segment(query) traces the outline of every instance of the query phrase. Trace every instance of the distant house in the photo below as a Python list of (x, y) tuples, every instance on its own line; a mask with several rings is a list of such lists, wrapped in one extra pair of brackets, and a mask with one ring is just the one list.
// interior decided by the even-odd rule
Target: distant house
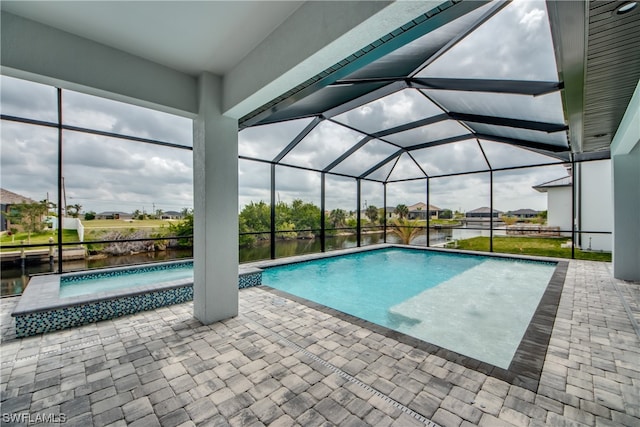
[[(11, 205), (23, 203), (36, 203), (36, 201), (24, 196), (12, 192), (5, 189), (0, 188), (0, 211), (4, 213), (10, 213), (11, 209)], [(5, 215), (1, 215), (0, 222), (0, 231), (4, 231), (8, 230), (11, 226)]]
[(514, 211), (510, 211), (506, 213), (506, 216), (510, 216), (515, 217), (521, 219), (535, 218), (539, 215), (540, 211), (538, 211), (531, 209), (519, 209)]
[[(424, 202), (420, 202), (415, 204), (408, 207), (409, 214), (408, 215), (408, 219), (420, 219), (425, 220), (427, 217), (427, 206)], [(429, 215), (431, 219), (437, 219), (443, 210), (438, 207), (433, 205), (429, 205)]]
[(172, 220), (176, 220), (183, 219), (183, 215), (181, 212), (173, 211), (166, 211), (161, 215), (161, 219)]
[(493, 215), (493, 218), (498, 218), (502, 216), (503, 212), (495, 209), (494, 208), (492, 212), (489, 207), (482, 207), (466, 212), (465, 217), (468, 218), (491, 218)]
[(572, 234), (568, 232), (572, 229), (572, 176), (566, 176), (540, 184), (533, 187), (536, 191), (543, 193), (547, 193), (547, 208), (548, 206), (547, 223), (550, 226), (555, 226), (564, 231), (563, 235), (568, 236)]
[(133, 219), (133, 215), (130, 213), (115, 211), (105, 211), (100, 213), (96, 214), (96, 219), (110, 219), (129, 220)]
[(385, 215), (387, 219), (397, 218), (399, 216), (396, 214), (396, 210), (395, 207), (385, 207)]

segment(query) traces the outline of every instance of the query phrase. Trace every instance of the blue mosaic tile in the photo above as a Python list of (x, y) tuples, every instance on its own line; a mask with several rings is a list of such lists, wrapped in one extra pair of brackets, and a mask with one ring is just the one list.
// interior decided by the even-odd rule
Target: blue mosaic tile
[(121, 268), (98, 271), (90, 271), (79, 273), (70, 273), (60, 276), (60, 283), (74, 283), (89, 279), (94, 279), (115, 277), (150, 272), (165, 271), (180, 268), (189, 267), (193, 267), (193, 261), (185, 261), (181, 262), (176, 262), (157, 264), (145, 266), (137, 266), (129, 268)]
[(64, 329), (123, 316), (164, 306), (186, 302), (193, 299), (193, 289), (190, 285), (166, 290), (108, 300), (100, 301), (74, 306), (66, 307), (44, 312), (39, 312), (16, 316), (16, 337), (24, 337)]
[[(133, 295), (117, 297), (111, 299), (92, 302), (44, 311), (15, 316), (17, 337), (25, 337), (63, 329), (75, 327), (90, 323), (106, 320), (174, 304), (182, 303), (193, 300), (193, 285), (187, 285), (168, 289)], [(239, 275), (237, 286), (241, 289), (261, 285), (262, 271), (257, 271)], [(186, 263), (176, 263), (184, 266)]]
[(247, 274), (239, 276), (239, 288), (242, 289), (255, 286), (258, 286), (262, 284), (262, 272), (256, 272), (254, 273)]

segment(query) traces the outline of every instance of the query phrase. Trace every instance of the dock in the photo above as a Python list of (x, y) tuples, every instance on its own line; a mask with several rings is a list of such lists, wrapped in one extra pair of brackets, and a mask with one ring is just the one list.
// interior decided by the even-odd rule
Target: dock
[[(50, 261), (50, 251), (47, 247), (46, 249), (34, 249), (24, 250), (24, 257), (27, 262), (40, 262), (45, 263)], [(86, 249), (80, 245), (79, 247), (65, 248), (62, 253), (62, 260), (77, 260), (86, 258)], [(18, 250), (14, 251), (0, 252), (0, 262), (4, 263), (7, 262), (18, 262), (22, 259), (23, 251)], [(55, 261), (58, 261), (58, 251), (55, 247), (52, 254)]]

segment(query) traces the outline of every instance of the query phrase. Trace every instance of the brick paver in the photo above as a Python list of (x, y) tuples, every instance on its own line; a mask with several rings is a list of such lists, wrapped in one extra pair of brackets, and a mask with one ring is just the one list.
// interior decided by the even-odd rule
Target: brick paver
[(74, 425), (133, 425), (137, 426), (214, 425), (296, 425), (395, 426), (422, 425), (426, 419), (443, 426), (536, 426), (547, 425), (588, 426), (640, 426), (640, 341), (627, 312), (640, 321), (640, 285), (611, 279), (610, 264), (571, 260), (537, 391), (525, 389), (400, 341), (350, 321), (281, 297), (261, 288), (240, 290), (240, 316), (205, 327), (193, 318), (191, 302), (42, 336), (16, 339), (9, 315), (18, 298), (3, 298), (0, 313), (2, 324), (0, 401), (3, 414), (61, 414)]

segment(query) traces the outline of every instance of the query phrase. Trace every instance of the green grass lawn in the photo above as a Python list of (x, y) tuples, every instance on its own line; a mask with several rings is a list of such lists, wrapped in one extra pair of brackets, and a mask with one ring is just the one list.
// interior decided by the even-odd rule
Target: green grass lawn
[[(2, 251), (15, 251), (20, 249), (14, 248), (3, 248), (7, 245), (20, 245), (23, 239), (25, 244), (28, 244), (27, 237), (27, 233), (20, 232), (11, 236), (3, 234), (0, 239), (0, 246), (2, 246)], [(46, 231), (48, 232), (36, 233), (32, 233), (31, 238), (31, 244), (48, 244), (51, 236), (56, 244), (58, 241), (58, 235), (57, 231)], [(63, 230), (62, 239), (63, 242), (78, 242), (78, 235), (76, 230)], [(28, 248), (31, 249), (38, 249), (36, 248)]]
[[(562, 248), (561, 244), (571, 240), (568, 238), (547, 238), (525, 237), (510, 237), (496, 236), (493, 240), (493, 248), (494, 252), (502, 253), (519, 254), (564, 258), (571, 258), (571, 248)], [(460, 249), (478, 251), (489, 251), (489, 237), (476, 237), (471, 239), (459, 240), (456, 247)], [(575, 259), (611, 262), (611, 253), (601, 252), (588, 252), (575, 249)]]
[(82, 224), (85, 228), (85, 230), (90, 229), (109, 229), (122, 228), (126, 229), (135, 228), (161, 228), (162, 226), (167, 227), (172, 223), (177, 223), (181, 221), (177, 220), (173, 221), (169, 220), (157, 220), (153, 219), (137, 220), (97, 220), (82, 220)]
[(171, 223), (178, 223), (181, 221), (146, 219), (144, 220), (94, 220), (82, 221), (85, 231), (85, 241), (98, 240), (102, 240), (107, 233), (117, 231), (127, 235), (137, 230), (144, 230), (150, 233), (157, 233), (161, 230), (168, 230)]
[[(461, 224), (462, 223), (458, 220), (450, 219), (431, 219), (429, 222), (430, 226), (438, 225), (447, 226), (457, 226)], [(424, 220), (425, 224), (426, 226), (426, 220), (425, 222)]]

